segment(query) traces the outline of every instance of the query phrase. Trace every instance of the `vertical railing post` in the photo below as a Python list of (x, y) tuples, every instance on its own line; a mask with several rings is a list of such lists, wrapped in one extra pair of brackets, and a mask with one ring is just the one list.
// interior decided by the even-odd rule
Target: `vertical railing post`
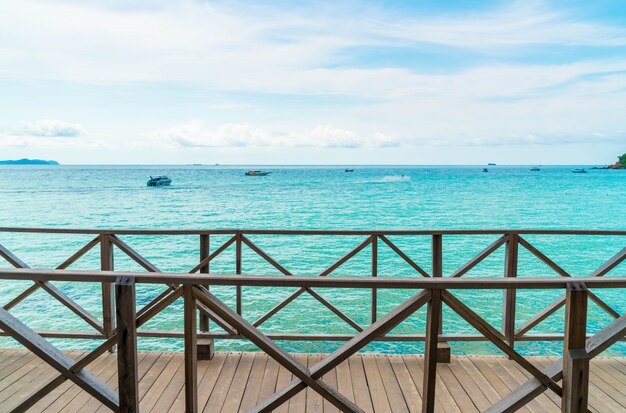
[(127, 277), (117, 277), (115, 284), (117, 333), (117, 340), (118, 382), (120, 410), (121, 413), (139, 413), (139, 408), (137, 344), (136, 317), (136, 301), (135, 282), (133, 278)]
[[(377, 277), (378, 273), (378, 235), (372, 235), (372, 266), (371, 271), (372, 277)], [(377, 288), (372, 288), (371, 307), (371, 323), (374, 323), (377, 319)]]
[[(236, 238), (236, 274), (239, 275), (242, 273), (242, 234), (238, 231)], [(242, 287), (238, 285), (236, 288), (236, 310), (237, 314), (242, 315)]]
[(185, 404), (187, 413), (194, 413), (198, 411), (197, 388), (197, 306), (195, 298), (193, 295), (193, 285), (184, 285), (184, 352), (185, 374)]
[[(439, 278), (443, 277), (443, 255), (442, 234), (432, 234), (432, 277)], [(446, 342), (437, 342), (437, 362), (442, 363), (450, 363), (451, 351), (449, 344)], [(441, 306), (440, 308), (438, 333), (441, 334), (443, 327), (443, 321)]]
[(583, 283), (568, 284), (566, 296), (566, 313), (564, 337), (563, 372), (563, 387), (561, 409), (563, 413), (586, 413), (588, 408), (589, 368), (589, 356), (585, 348), (586, 338), (588, 291)]
[[(115, 320), (113, 317), (113, 309), (115, 308), (115, 304), (112, 283), (103, 282), (101, 286), (102, 290), (103, 329), (107, 338), (111, 337), (115, 329)], [(109, 235), (100, 234), (101, 271), (114, 271), (114, 255), (113, 244), (111, 243)]]
[[(209, 360), (213, 358), (214, 354), (214, 339), (198, 339), (197, 351), (198, 359), (203, 360)], [(210, 234), (200, 234), (200, 262), (210, 256)], [(201, 332), (209, 332), (210, 327), (209, 318), (205, 314), (201, 313), (200, 316), (199, 328)], [(207, 275), (210, 271), (210, 264), (208, 263), (201, 267), (199, 272)], [(208, 285), (204, 286), (208, 289)]]
[(424, 368), (422, 403), (422, 413), (433, 413), (435, 409), (435, 396), (436, 380), (437, 358), (437, 347), (441, 315), (441, 290), (434, 288), (431, 292), (431, 297), (427, 307), (427, 319), (425, 335)]
[[(503, 306), (503, 325), (502, 327), (504, 335), (509, 345), (513, 348), (515, 344), (515, 330), (516, 308), (516, 289), (507, 289), (504, 291)], [(518, 258), (519, 236), (516, 234), (510, 234), (506, 244), (504, 277), (517, 277), (518, 267)]]

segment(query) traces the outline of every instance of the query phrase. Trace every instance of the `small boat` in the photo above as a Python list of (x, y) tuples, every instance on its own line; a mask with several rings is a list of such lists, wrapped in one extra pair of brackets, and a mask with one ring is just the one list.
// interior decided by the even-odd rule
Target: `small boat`
[(354, 172), (354, 169), (350, 169), (346, 168), (345, 171), (346, 172)]
[(265, 176), (269, 174), (270, 174), (270, 172), (257, 170), (250, 170), (244, 173), (247, 176)]
[(540, 171), (542, 170), (538, 167), (534, 167), (529, 170), (531, 171)]
[(488, 166), (496, 166), (496, 163), (488, 163)]
[(576, 168), (571, 170), (573, 171), (571, 172), (576, 173), (587, 173), (586, 169), (582, 168)]
[(147, 186), (153, 186), (151, 187), (158, 186), (168, 186), (170, 185), (172, 181), (169, 177), (165, 176), (155, 176), (157, 177), (150, 176), (150, 178), (148, 182), (147, 181)]
[(487, 168), (483, 168), (482, 171), (482, 172), (486, 172), (484, 173), (489, 172)]

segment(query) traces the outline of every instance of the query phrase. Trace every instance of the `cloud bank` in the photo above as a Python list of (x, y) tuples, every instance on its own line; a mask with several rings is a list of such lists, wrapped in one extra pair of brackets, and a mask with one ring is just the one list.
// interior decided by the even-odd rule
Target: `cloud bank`
[(27, 147), (31, 146), (70, 145), (75, 145), (77, 139), (86, 137), (86, 133), (81, 125), (58, 120), (43, 119), (32, 122), (22, 123), (21, 127), (0, 131), (0, 145), (5, 146)]
[(397, 138), (379, 133), (364, 136), (353, 131), (334, 127), (329, 125), (319, 125), (310, 130), (298, 133), (291, 132), (269, 131), (262, 128), (241, 124), (228, 123), (214, 129), (208, 129), (202, 121), (197, 119), (186, 123), (148, 133), (146, 144), (156, 143), (164, 146), (185, 147), (314, 147), (337, 148), (386, 147), (399, 146), (401, 142)]
[(44, 137), (72, 138), (84, 136), (85, 132), (80, 125), (57, 120), (38, 120), (38, 121), (23, 124), (21, 128), (15, 131), (15, 134), (19, 136)]

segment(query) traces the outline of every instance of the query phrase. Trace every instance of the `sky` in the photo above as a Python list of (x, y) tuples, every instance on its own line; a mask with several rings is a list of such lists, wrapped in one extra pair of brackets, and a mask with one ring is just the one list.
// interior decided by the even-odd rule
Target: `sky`
[(0, 159), (32, 158), (53, 159), (65, 164), (411, 164), (609, 164), (626, 151), (626, 2), (620, 1), (343, 1), (263, 2), (171, 0), (85, 1), (0, 1)]

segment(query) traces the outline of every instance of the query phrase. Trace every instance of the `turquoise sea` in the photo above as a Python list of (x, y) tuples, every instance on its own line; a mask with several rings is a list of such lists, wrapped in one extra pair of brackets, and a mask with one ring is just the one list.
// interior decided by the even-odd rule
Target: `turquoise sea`
[[(484, 174), (481, 166), (356, 167), (353, 173), (344, 173), (344, 167), (261, 167), (272, 172), (266, 177), (244, 177), (244, 166), (0, 166), (0, 227), (155, 229), (381, 229), (599, 229), (626, 230), (626, 171), (591, 170), (586, 174), (571, 173), (572, 166), (542, 166), (540, 172), (531, 172), (529, 166), (493, 166)], [(364, 240), (363, 236), (292, 236), (262, 235), (249, 238), (290, 271), (299, 275), (316, 275)], [(524, 237), (574, 276), (586, 276), (626, 245), (625, 236), (529, 236)], [(33, 268), (53, 268), (94, 237), (87, 235), (0, 233), (0, 242)], [(354, 333), (353, 329), (308, 295), (303, 295), (263, 325), (263, 331), (293, 333)], [(163, 271), (187, 272), (198, 263), (198, 236), (124, 236), (120, 237)], [(41, 290), (10, 311), (34, 328), (90, 331), (89, 327)], [(495, 236), (444, 236), (444, 275), (448, 275), (499, 237)], [(364, 327), (368, 325), (370, 313), (370, 291), (318, 290), (320, 294)], [(294, 289), (243, 288), (243, 315), (253, 321), (290, 294)], [(456, 294), (499, 329), (501, 323), (502, 291), (466, 291)], [(430, 268), (430, 238), (426, 236), (394, 236), (389, 238), (428, 272)], [(518, 326), (561, 294), (555, 291), (520, 292), (517, 307)], [(66, 293), (98, 317), (102, 316), (98, 284), (58, 284)], [(379, 276), (420, 277), (387, 247), (379, 243)], [(144, 326), (149, 329), (174, 329), (182, 327), (182, 306), (179, 301)], [(504, 252), (502, 247), (465, 276), (503, 277)], [(522, 248), (519, 260), (519, 276), (559, 276)], [(371, 268), (371, 251), (367, 248), (332, 275), (368, 276)], [(279, 274), (248, 248), (243, 249), (243, 274)], [(379, 290), (379, 317), (411, 295), (411, 291)], [(279, 342), (289, 351), (329, 351), (341, 344), (335, 342)], [(473, 329), (444, 307), (444, 334), (474, 333)], [(373, 343), (366, 350), (393, 352), (421, 352), (422, 343)], [(235, 272), (235, 250), (233, 245), (211, 264), (211, 273)], [(392, 332), (410, 334), (423, 332), (426, 312), (423, 308)], [(451, 343), (454, 353), (496, 354), (494, 347), (481, 343)], [(182, 349), (181, 339), (140, 339), (142, 349)], [(559, 353), (562, 343), (517, 343), (523, 353)], [(0, 303), (4, 304), (30, 284), (21, 282), (0, 282)], [(563, 309), (535, 329), (532, 333), (555, 333), (563, 330)], [(620, 313), (626, 312), (624, 290), (596, 292)], [(589, 331), (597, 331), (612, 319), (590, 303)], [(243, 341), (218, 340), (217, 350), (252, 350), (255, 346)], [(99, 269), (97, 248), (71, 267), (77, 269)], [(146, 188), (149, 175), (168, 174), (173, 180), (171, 187)], [(90, 348), (98, 343), (87, 340), (51, 340), (65, 348)], [(115, 260), (116, 270), (142, 270), (117, 250)], [(138, 289), (138, 305), (146, 303), (161, 290), (141, 285)], [(232, 306), (235, 296), (233, 288), (213, 287), (214, 293)], [(212, 251), (227, 240), (227, 236), (211, 236)], [(626, 275), (624, 262), (608, 275)], [(626, 356), (626, 346), (618, 344), (610, 351)]]

